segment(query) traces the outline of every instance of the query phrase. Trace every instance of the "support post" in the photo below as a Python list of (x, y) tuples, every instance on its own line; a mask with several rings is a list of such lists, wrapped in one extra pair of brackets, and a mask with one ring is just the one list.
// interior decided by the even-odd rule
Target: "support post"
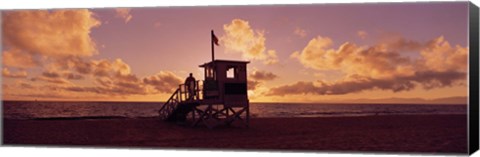
[(250, 124), (249, 125), (250, 117), (249, 106), (249, 102), (246, 108), (246, 118), (247, 128), (248, 128)]

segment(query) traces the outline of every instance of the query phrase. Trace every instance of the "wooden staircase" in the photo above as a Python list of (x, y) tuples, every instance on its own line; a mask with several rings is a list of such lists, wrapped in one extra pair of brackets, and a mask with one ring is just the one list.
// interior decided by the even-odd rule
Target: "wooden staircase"
[(195, 95), (191, 96), (186, 88), (183, 84), (179, 86), (166, 102), (163, 105), (159, 111), (158, 111), (160, 119), (168, 122), (181, 122), (181, 124), (190, 124), (192, 127), (200, 125), (204, 125), (210, 129), (220, 125), (225, 125), (232, 126), (234, 121), (238, 121), (242, 125), (248, 127), (249, 123), (249, 111), (248, 100), (246, 106), (235, 106), (231, 104), (227, 107), (224, 103), (211, 99), (204, 99), (203, 86), (199, 86), (198, 80), (194, 91)]
[(198, 91), (196, 91), (196, 96), (195, 96), (191, 99), (186, 99), (189, 97), (186, 89), (184, 85), (180, 85), (167, 101), (168, 102), (165, 102), (161, 109), (159, 111), (158, 110), (160, 119), (167, 121), (174, 122), (181, 121), (185, 121), (187, 117), (188, 113), (189, 113), (194, 110), (196, 106), (200, 105), (201, 100), (200, 100), (198, 95)]
[(192, 112), (195, 108), (195, 106), (197, 106), (200, 104), (197, 102), (183, 102), (178, 104), (176, 109), (171, 112), (171, 114), (169, 114), (165, 120), (167, 121), (174, 122), (183, 121), (181, 122), (186, 121), (186, 120), (188, 113)]

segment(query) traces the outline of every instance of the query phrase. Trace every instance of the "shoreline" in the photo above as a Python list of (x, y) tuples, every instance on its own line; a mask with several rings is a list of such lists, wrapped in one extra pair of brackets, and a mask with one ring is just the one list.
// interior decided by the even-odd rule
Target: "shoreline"
[[(264, 117), (252, 116), (249, 118), (254, 119), (267, 119), (288, 118), (337, 118), (344, 117), (348, 118), (359, 117), (366, 117), (387, 116), (433, 116), (440, 115), (438, 116), (445, 115), (462, 115), (467, 116), (467, 114), (459, 113), (458, 114), (452, 113), (448, 113), (420, 114), (411, 113), (399, 114), (385, 114), (381, 113), (381, 114), (356, 115), (351, 115), (321, 116), (316, 115), (308, 116), (302, 116), (280, 117)], [(110, 120), (117, 119), (156, 119), (159, 117), (157, 116), (133, 117), (123, 116), (72, 116), (70, 117), (42, 117), (20, 118), (7, 118), (3, 117), (3, 120), (79, 120), (100, 119)]]
[[(37, 101), (33, 100), (2, 100), (1, 104), (5, 104), (5, 102), (28, 102), (49, 103), (53, 102), (62, 103), (73, 103), (77, 102), (84, 103), (156, 103), (160, 105), (162, 105), (167, 102), (161, 101), (90, 101), (74, 100), (68, 101), (70, 100), (41, 100)], [(462, 106), (462, 105), (466, 106), (469, 104), (464, 102), (444, 103), (418, 102), (414, 103), (402, 102), (383, 102), (374, 101), (370, 102), (357, 102), (353, 104), (368, 105), (439, 105), (443, 106), (454, 105)], [(324, 102), (285, 102), (281, 101), (283, 102), (249, 102), (252, 104), (324, 104), (345, 105), (352, 105), (351, 101), (346, 101)]]
[(446, 153), (463, 154), (467, 153), (467, 115), (379, 115), (377, 116), (333, 117), (303, 117), (281, 118), (250, 118), (250, 128), (238, 127), (220, 127), (211, 130), (202, 126), (194, 128), (161, 121), (156, 118), (137, 118), (77, 119), (73, 120), (63, 119), (24, 120), (12, 119), (3, 119), (4, 125), (4, 145), (54, 146), (70, 146), (138, 148), (198, 149), (233, 150), (308, 151), (388, 152), (407, 153)]

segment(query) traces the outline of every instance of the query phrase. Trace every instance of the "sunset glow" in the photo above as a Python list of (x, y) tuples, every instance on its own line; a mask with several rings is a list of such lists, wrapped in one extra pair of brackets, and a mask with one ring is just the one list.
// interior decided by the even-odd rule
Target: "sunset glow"
[(220, 41), (215, 48), (215, 58), (219, 59), (248, 61), (249, 99), (253, 102), (346, 102), (353, 100), (378, 99), (385, 102), (405, 101), (422, 104), (421, 100), (448, 99), (447, 103), (465, 103), (467, 94), (468, 47), (467, 33), (468, 3), (420, 3), (344, 5), (241, 6), (199, 7), (119, 8), (58, 10), (30, 10), (2, 11), (2, 95), (4, 100), (57, 100), (80, 101), (166, 101), (171, 94), (191, 72), (198, 79), (203, 79), (203, 70), (197, 66), (211, 60), (210, 30), (214, 30)]

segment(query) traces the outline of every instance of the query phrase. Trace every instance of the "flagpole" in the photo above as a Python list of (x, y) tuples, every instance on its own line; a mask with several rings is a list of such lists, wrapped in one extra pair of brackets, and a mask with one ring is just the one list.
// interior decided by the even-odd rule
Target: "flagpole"
[(213, 62), (215, 58), (214, 55), (214, 43), (213, 39), (214, 33), (212, 29), (211, 32), (211, 44), (212, 58), (212, 62)]

